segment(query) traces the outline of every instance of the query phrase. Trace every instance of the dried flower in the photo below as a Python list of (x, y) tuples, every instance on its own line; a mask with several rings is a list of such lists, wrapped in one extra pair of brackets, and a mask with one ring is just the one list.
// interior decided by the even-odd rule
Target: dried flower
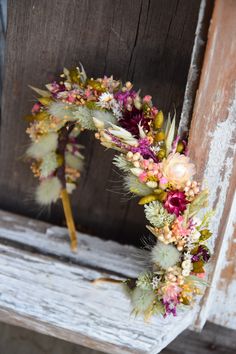
[(152, 262), (157, 265), (163, 269), (167, 269), (176, 265), (180, 260), (180, 253), (176, 248), (175, 246), (171, 245), (166, 245), (161, 242), (158, 241), (156, 245), (152, 248), (151, 255)]
[(179, 216), (186, 208), (187, 202), (186, 197), (184, 193), (180, 191), (171, 191), (167, 193), (167, 198), (164, 204), (164, 206), (169, 213), (174, 214), (177, 216)]
[(166, 224), (171, 224), (175, 218), (175, 216), (171, 214), (169, 214), (159, 201), (154, 201), (144, 206), (145, 212), (146, 217), (151, 224), (156, 227), (162, 227)]
[(190, 180), (195, 173), (195, 168), (193, 164), (190, 161), (189, 157), (185, 156), (178, 153), (171, 153), (167, 158), (162, 161), (161, 166), (161, 170), (163, 174), (163, 176), (167, 178), (168, 181), (175, 189), (184, 188), (186, 183)]

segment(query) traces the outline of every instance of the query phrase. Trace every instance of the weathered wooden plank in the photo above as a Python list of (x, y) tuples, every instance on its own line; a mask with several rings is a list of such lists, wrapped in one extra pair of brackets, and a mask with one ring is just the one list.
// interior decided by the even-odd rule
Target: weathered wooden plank
[(165, 354), (213, 354), (211, 353), (220, 354), (235, 354), (236, 348), (236, 342), (235, 331), (219, 326), (213, 324), (208, 322), (201, 333), (191, 332), (188, 330), (184, 332), (174, 341), (165, 349), (160, 353)]
[(190, 133), (190, 142), (189, 147), (192, 157), (196, 164), (198, 175), (210, 188), (210, 206), (217, 210), (213, 222), (213, 230), (215, 238), (215, 250), (212, 265), (212, 270), (209, 280), (211, 285), (207, 290), (201, 306), (201, 310), (195, 326), (201, 328), (211, 312), (210, 317), (213, 321), (236, 329), (236, 313), (232, 301), (236, 295), (235, 270), (234, 264), (235, 256), (235, 235), (234, 231), (236, 219), (234, 194), (236, 179), (236, 94), (235, 90), (236, 70), (236, 44), (235, 40), (236, 34), (235, 20), (236, 16), (236, 2), (231, 0), (217, 0), (215, 4), (201, 77), (199, 88), (196, 99)]
[(33, 251), (75, 264), (79, 264), (85, 266), (106, 271), (110, 273), (118, 274), (124, 277), (136, 277), (138, 273), (142, 271), (144, 267), (145, 259), (147, 256), (147, 251), (137, 249), (136, 247), (128, 245), (121, 245), (113, 241), (105, 241), (93, 236), (90, 236), (82, 233), (78, 233), (78, 239), (79, 245), (77, 254), (72, 252), (68, 241), (68, 231), (64, 228), (51, 225), (47, 223), (24, 217), (0, 210), (0, 241), (6, 244), (12, 245), (23, 249)]
[[(69, 67), (82, 61), (89, 75), (98, 76), (104, 74), (113, 74), (118, 78), (133, 80), (137, 88), (141, 87), (143, 94), (151, 93), (157, 105), (166, 113), (176, 107), (179, 117), (181, 110), (193, 43), (200, 1), (190, 0), (129, 0), (114, 1), (106, 0), (49, 0), (25, 0), (17, 1), (9, 0), (8, 13), (7, 40), (1, 133), (1, 143), (0, 162), (1, 169), (0, 182), (0, 207), (18, 213), (47, 220), (61, 225), (63, 218), (61, 205), (54, 206), (51, 211), (39, 210), (33, 201), (32, 193), (37, 181), (31, 176), (28, 164), (23, 164), (22, 157), (28, 142), (25, 132), (26, 124), (21, 118), (30, 111), (33, 94), (27, 86), (30, 84), (39, 87), (56, 77), (64, 65)], [(116, 239), (122, 242), (138, 243), (141, 235), (145, 232), (145, 222), (142, 208), (134, 201), (123, 195), (121, 178), (113, 170), (111, 162), (113, 155), (111, 151), (105, 152), (91, 134), (84, 133), (80, 142), (85, 145), (86, 169), (81, 179), (78, 191), (74, 196), (73, 208), (78, 226), (87, 232), (106, 238)]]
[[(160, 351), (180, 333), (191, 324), (199, 306), (184, 312), (179, 311), (178, 317), (164, 319), (160, 317), (153, 318), (149, 323), (145, 323), (141, 317), (135, 318), (131, 316), (131, 309), (130, 302), (124, 293), (120, 284), (105, 283), (95, 286), (92, 282), (95, 278), (114, 276), (114, 272), (107, 270), (110, 263), (110, 269), (126, 276), (132, 274), (139, 269), (140, 265), (136, 262), (130, 268), (127, 261), (133, 262), (130, 252), (133, 247), (122, 246), (113, 242), (100, 241), (100, 245), (96, 238), (85, 235), (81, 239), (81, 247), (77, 257), (72, 255), (68, 263), (67, 251), (66, 246), (63, 257), (61, 248), (64, 242), (59, 228), (50, 229), (43, 223), (27, 220), (18, 216), (14, 219), (13, 215), (3, 212), (1, 216), (1, 226), (0, 230), (1, 242), (8, 240), (15, 243), (15, 247), (0, 243), (0, 315), (1, 321), (20, 326), (86, 346), (110, 353), (147, 353), (154, 354)], [(46, 240), (48, 243), (47, 251), (52, 253), (53, 257), (45, 256), (35, 251), (40, 248), (44, 252)], [(18, 246), (23, 243), (31, 247), (31, 251), (25, 250)], [(56, 238), (58, 238), (58, 250), (54, 252)], [(15, 242), (18, 234), (19, 244)], [(96, 250), (99, 256), (96, 260)], [(16, 224), (10, 227), (11, 222)], [(43, 241), (41, 247), (39, 241)]]
[[(6, 354), (56, 354), (102, 354), (100, 352), (86, 348), (48, 336), (43, 335), (23, 328), (0, 323), (0, 330), (1, 334), (0, 341), (0, 352)], [(235, 354), (236, 348), (235, 331), (208, 322), (201, 333), (197, 333), (192, 331), (186, 330), (164, 349), (160, 352), (162, 354), (210, 354), (214, 353), (219, 354)]]
[(178, 133), (181, 137), (188, 133), (191, 122), (192, 115), (195, 98), (197, 90), (199, 83), (201, 70), (204, 56), (207, 39), (207, 35), (209, 27), (209, 23), (211, 18), (214, 2), (213, 0), (201, 0), (197, 24), (193, 49), (191, 57), (191, 61), (189, 69), (187, 82), (185, 92), (181, 116), (178, 128)]
[[(4, 71), (4, 61), (5, 47), (6, 31), (7, 11), (7, 0), (0, 0), (0, 96), (1, 98), (2, 92), (3, 77)], [(1, 120), (1, 112), (0, 114), (0, 122)]]

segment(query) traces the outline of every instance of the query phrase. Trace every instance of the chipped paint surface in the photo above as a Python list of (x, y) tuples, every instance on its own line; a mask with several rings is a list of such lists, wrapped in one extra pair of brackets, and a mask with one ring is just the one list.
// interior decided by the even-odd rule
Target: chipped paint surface
[(205, 0), (201, 0), (199, 12), (197, 25), (195, 33), (195, 37), (190, 66), (188, 76), (185, 92), (184, 99), (178, 131), (178, 135), (182, 136), (186, 132), (189, 130), (194, 102), (195, 97), (200, 76), (202, 62), (206, 41), (207, 33), (207, 26), (209, 22), (209, 15), (211, 14), (212, 10), (211, 6), (209, 1)]
[(210, 189), (210, 206), (216, 210), (212, 226), (214, 235), (211, 245), (214, 249), (209, 276), (210, 284), (201, 303), (201, 310), (196, 320), (196, 328), (201, 329), (208, 318), (216, 323), (236, 329), (235, 313), (231, 310), (236, 294), (235, 271), (235, 256), (231, 250), (235, 245), (234, 231), (236, 212), (235, 200), (236, 166), (236, 58), (236, 44), (235, 40), (236, 32), (235, 22), (236, 12), (236, 2), (232, 0), (225, 1), (217, 0), (215, 6), (209, 32), (207, 45), (198, 92), (196, 98), (190, 132), (189, 148), (198, 172), (198, 177)]
[(92, 281), (100, 277), (107, 277), (124, 278), (136, 275), (144, 268), (137, 256), (138, 249), (132, 246), (121, 245), (112, 241), (106, 241), (84, 234), (79, 233), (79, 247), (77, 255), (71, 252), (66, 238), (67, 232), (66, 228), (54, 227), (45, 223), (5, 212), (0, 210), (0, 236), (2, 241), (7, 244), (0, 243), (0, 315), (1, 321), (23, 327), (108, 353), (141, 353), (155, 354), (159, 352), (192, 323), (198, 309), (197, 305), (187, 311), (180, 310), (177, 317), (169, 317), (165, 319), (161, 316), (155, 316), (146, 324), (141, 316), (135, 317), (131, 315), (132, 307), (120, 284), (102, 283), (96, 286)]
[[(232, 173), (232, 167), (234, 163), (236, 148), (235, 140), (236, 136), (236, 87), (235, 89), (235, 96), (228, 113), (228, 116), (222, 121), (217, 124), (214, 130), (209, 132), (209, 137), (210, 145), (208, 161), (204, 174), (204, 181), (210, 191), (209, 198), (209, 206), (215, 210), (212, 227), (214, 236), (216, 237), (218, 232), (226, 201), (230, 180)], [(221, 91), (216, 94), (219, 95), (219, 102), (223, 102), (224, 92)], [(217, 116), (218, 102), (214, 108), (213, 106), (212, 114)], [(213, 242), (216, 241), (212, 237)]]

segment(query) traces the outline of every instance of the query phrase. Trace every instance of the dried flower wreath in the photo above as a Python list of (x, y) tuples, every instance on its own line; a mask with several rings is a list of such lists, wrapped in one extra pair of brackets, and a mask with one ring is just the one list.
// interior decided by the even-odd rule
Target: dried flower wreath
[(83, 160), (77, 140), (78, 134), (85, 129), (96, 130), (95, 136), (105, 147), (116, 149), (119, 153), (114, 159), (114, 164), (124, 173), (124, 186), (127, 191), (140, 197), (139, 204), (144, 206), (145, 215), (150, 224), (147, 227), (153, 238), (151, 243), (147, 242), (146, 247), (150, 250), (149, 268), (136, 279), (127, 280), (125, 284), (131, 297), (135, 314), (142, 314), (147, 318), (160, 312), (164, 316), (172, 313), (175, 317), (177, 307), (192, 304), (197, 295), (201, 294), (202, 288), (206, 283), (203, 279), (205, 275), (204, 265), (210, 260), (210, 252), (206, 242), (211, 236), (209, 225), (212, 211), (205, 212), (200, 220), (196, 215), (207, 206), (208, 190), (202, 190), (198, 182), (193, 179), (195, 168), (188, 157), (187, 142), (175, 136), (175, 116), (171, 123), (170, 116), (165, 123), (163, 113), (152, 104), (151, 96), (141, 97), (139, 92), (135, 91), (129, 81), (123, 86), (121, 82), (114, 80), (112, 76), (96, 79), (88, 79), (82, 66), (69, 71), (65, 68), (60, 82), (46, 85), (47, 91), (32, 88), (41, 96), (33, 106), (30, 127), (26, 130), (33, 142), (27, 151), (27, 155), (35, 160), (32, 165), (33, 173), (40, 178), (40, 184), (36, 191), (36, 200), (42, 204), (49, 204), (61, 197), (72, 241), (72, 248), (76, 247), (75, 230), (68, 195), (75, 187), (82, 168)]

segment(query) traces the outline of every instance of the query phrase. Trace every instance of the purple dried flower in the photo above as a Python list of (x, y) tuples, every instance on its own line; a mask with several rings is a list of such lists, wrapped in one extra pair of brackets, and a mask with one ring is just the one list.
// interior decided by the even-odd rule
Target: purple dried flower
[(197, 261), (202, 260), (206, 263), (208, 262), (210, 258), (210, 254), (209, 250), (206, 246), (202, 245), (200, 245), (197, 250), (195, 254), (192, 257), (192, 261), (195, 262), (199, 262)]
[(145, 130), (149, 131), (150, 129), (149, 125), (150, 119), (145, 118), (143, 112), (133, 107), (131, 111), (127, 110), (123, 111), (122, 117), (119, 121), (120, 126), (127, 130), (128, 131), (135, 137), (139, 137), (139, 130), (138, 125), (140, 124), (144, 129)]
[(162, 302), (165, 308), (165, 312), (163, 316), (164, 318), (168, 316), (167, 315), (173, 314), (173, 316), (176, 316), (177, 314), (177, 303), (178, 305), (179, 301), (166, 301), (162, 300)]
[(158, 162), (158, 160), (156, 156), (150, 148), (150, 141), (146, 138), (141, 138), (143, 139), (139, 139), (138, 147), (132, 147), (130, 150), (134, 153), (138, 152), (146, 159), (152, 158), (155, 161), (153, 162)]

